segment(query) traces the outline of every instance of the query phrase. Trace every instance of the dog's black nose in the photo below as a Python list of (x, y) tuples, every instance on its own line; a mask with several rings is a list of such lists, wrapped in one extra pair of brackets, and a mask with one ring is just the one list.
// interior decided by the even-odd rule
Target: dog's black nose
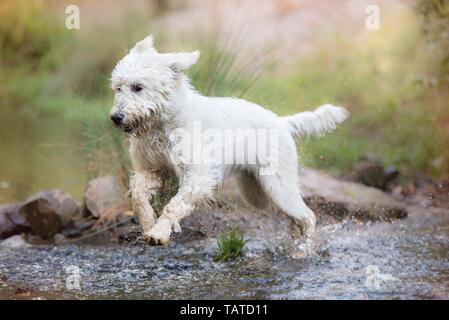
[(117, 125), (123, 124), (122, 123), (122, 122), (124, 118), (123, 114), (121, 113), (115, 113), (110, 116), (112, 117), (110, 117), (113, 122)]

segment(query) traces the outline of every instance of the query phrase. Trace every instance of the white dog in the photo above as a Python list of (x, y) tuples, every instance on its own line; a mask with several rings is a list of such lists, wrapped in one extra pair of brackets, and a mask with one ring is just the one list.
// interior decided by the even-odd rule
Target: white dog
[[(153, 46), (153, 37), (149, 36), (140, 42), (117, 64), (112, 73), (112, 87), (115, 92), (114, 106), (110, 114), (112, 121), (126, 133), (130, 141), (130, 153), (135, 172), (130, 180), (131, 201), (134, 211), (138, 214), (144, 237), (153, 244), (167, 244), (172, 231), (179, 232), (181, 219), (192, 212), (196, 203), (212, 198), (215, 190), (222, 180), (236, 173), (242, 193), (249, 202), (257, 206), (264, 204), (268, 198), (283, 212), (298, 221), (303, 233), (309, 235), (314, 231), (316, 220), (314, 214), (303, 201), (298, 184), (298, 171), (297, 153), (294, 138), (314, 134), (319, 135), (334, 128), (350, 115), (344, 108), (328, 105), (322, 106), (313, 112), (305, 112), (285, 117), (281, 117), (258, 105), (241, 99), (203, 96), (192, 87), (185, 73), (199, 59), (199, 52), (158, 53)], [(164, 172), (170, 172), (176, 175), (179, 181), (179, 190), (164, 208), (158, 218), (149, 203), (161, 185), (161, 177)], [(205, 158), (204, 154), (214, 154), (212, 162)], [(238, 145), (237, 141), (243, 134), (245, 138), (242, 145)]]

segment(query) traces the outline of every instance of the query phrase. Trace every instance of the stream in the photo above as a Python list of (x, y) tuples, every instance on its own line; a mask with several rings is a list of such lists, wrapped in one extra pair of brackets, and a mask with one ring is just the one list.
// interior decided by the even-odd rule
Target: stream
[[(145, 245), (107, 244), (38, 245), (13, 249), (0, 247), (0, 299), (20, 298), (33, 299), (300, 299), (413, 299), (449, 298), (449, 214), (445, 210), (411, 208), (409, 218), (391, 223), (360, 223), (349, 221), (334, 225), (319, 226), (312, 240), (298, 245), (294, 252), (263, 249), (249, 242), (243, 257), (227, 262), (213, 263), (213, 256), (216, 250), (216, 241), (211, 239), (169, 244), (168, 248)], [(0, 119), (0, 135), (2, 139), (2, 151), (0, 155), (0, 203), (22, 200), (32, 193), (45, 188), (61, 188), (68, 191), (80, 202), (87, 179), (84, 156), (82, 151), (83, 139), (79, 129), (68, 121), (49, 118), (37, 120), (31, 115), (15, 110)]]
[[(28, 299), (245, 299), (449, 299), (449, 215), (437, 210), (425, 212), (412, 212), (410, 217), (392, 224), (384, 223), (359, 224), (352, 222), (319, 227), (313, 241), (298, 246), (298, 252), (290, 254), (253, 249), (250, 242), (244, 256), (229, 262), (213, 262), (214, 246), (202, 241), (194, 241), (187, 243), (174, 243), (166, 247), (154, 247), (147, 245), (88, 245), (38, 246), (16, 249), (0, 248), (0, 294), (0, 298), (18, 298), (13, 294), (17, 288), (30, 288)], [(74, 266), (79, 274), (79, 287), (73, 287), (72, 279)]]

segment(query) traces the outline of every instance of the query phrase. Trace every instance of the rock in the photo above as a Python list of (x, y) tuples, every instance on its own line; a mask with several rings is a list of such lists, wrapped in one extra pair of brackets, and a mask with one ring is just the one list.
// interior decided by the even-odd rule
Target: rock
[(323, 215), (330, 215), (338, 219), (352, 217), (364, 220), (387, 220), (403, 218), (407, 217), (407, 211), (404, 206), (389, 195), (375, 188), (366, 186), (358, 183), (337, 180), (329, 175), (316, 170), (308, 169), (303, 169), (300, 175), (300, 183), (305, 200), (310, 207), (318, 214)]
[(30, 197), (20, 208), (20, 212), (25, 218), (34, 233), (45, 239), (49, 238), (63, 229), (80, 210), (78, 205), (67, 192), (59, 189), (48, 190), (42, 191)]
[(4, 239), (12, 236), (17, 234), (30, 232), (31, 230), (30, 226), (19, 212), (20, 207), (22, 203), (16, 203), (14, 204), (8, 204), (0, 206), (0, 239)]
[(26, 241), (22, 235), (14, 235), (0, 242), (0, 247), (11, 248), (17, 248), (28, 247), (29, 245)]
[(68, 242), (67, 238), (62, 234), (58, 233), (53, 236), (53, 241), (55, 245), (60, 245), (68, 243)]
[[(250, 239), (250, 248), (257, 250), (266, 249), (273, 252), (295, 249), (298, 244), (302, 241), (300, 228), (292, 218), (282, 213), (270, 202), (266, 208), (255, 208), (246, 204), (239, 191), (237, 182), (234, 177), (225, 181), (218, 190), (215, 203), (212, 207), (206, 203), (198, 205), (195, 211), (181, 221), (182, 234), (172, 233), (172, 243), (201, 243), (201, 247), (211, 245), (213, 239), (218, 239), (222, 232), (234, 227), (243, 231), (246, 239)], [(300, 171), (299, 180), (304, 198), (307, 203), (316, 214), (319, 226), (354, 218), (361, 221), (387, 221), (407, 217), (407, 208), (389, 195), (376, 188), (369, 187), (358, 183), (339, 180), (319, 171), (311, 169), (304, 169)], [(131, 225), (133, 232), (124, 233), (120, 240), (123, 244), (132, 245), (142, 243), (139, 227)], [(312, 242), (316, 247), (321, 243), (319, 231)]]
[(126, 214), (130, 209), (130, 205), (126, 195), (127, 191), (125, 187), (120, 183), (119, 179), (113, 176), (104, 176), (91, 180), (87, 185), (84, 197), (84, 212), (86, 216), (91, 215), (97, 218), (104, 218), (113, 220), (122, 213)]
[(30, 233), (31, 234), (27, 234), (25, 238), (26, 242), (32, 245), (36, 245), (39, 246), (44, 245), (48, 245), (49, 243), (48, 239), (44, 239), (41, 237), (37, 235)]
[(71, 238), (80, 236), (89, 229), (93, 227), (95, 225), (95, 221), (93, 219), (87, 220), (84, 217), (80, 219), (75, 219), (70, 222), (61, 232), (62, 235), (66, 237)]
[(393, 166), (384, 167), (381, 163), (379, 159), (373, 156), (368, 156), (363, 158), (357, 162), (354, 168), (354, 180), (363, 184), (385, 190), (390, 182), (391, 182), (399, 175), (399, 171)]
[(31, 296), (32, 291), (30, 287), (18, 287), (14, 292), (15, 296), (21, 298), (26, 298)]
[[(256, 209), (245, 204), (238, 190), (236, 179), (231, 178), (222, 185), (216, 198), (218, 204), (212, 207), (205, 205), (199, 206), (193, 214), (182, 220), (181, 228), (191, 231), (183, 235), (190, 239), (178, 238), (177, 234), (173, 234), (172, 242), (182, 242), (218, 238), (221, 232), (235, 226), (244, 232), (246, 238), (259, 247), (264, 247), (271, 251), (283, 250), (295, 245), (301, 234), (297, 224), (289, 216), (282, 214), (271, 203), (266, 209)], [(300, 176), (299, 180), (305, 200), (317, 216), (319, 225), (338, 222), (344, 219), (355, 218), (362, 221), (381, 220), (389, 221), (398, 218), (403, 218), (407, 216), (407, 210), (403, 205), (381, 190), (356, 183), (339, 180), (319, 171), (311, 169), (300, 170)], [(315, 239), (318, 244), (320, 239)], [(196, 230), (198, 234), (191, 232)]]
[(81, 231), (85, 231), (87, 229), (91, 228), (95, 223), (95, 221), (91, 220), (87, 220), (84, 219), (80, 220), (74, 220), (73, 223), (73, 227)]

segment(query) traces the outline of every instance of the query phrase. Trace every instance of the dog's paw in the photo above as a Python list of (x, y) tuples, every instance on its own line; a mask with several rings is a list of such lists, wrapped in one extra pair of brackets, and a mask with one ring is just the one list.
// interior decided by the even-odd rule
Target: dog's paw
[(172, 229), (172, 224), (170, 219), (162, 218), (160, 218), (157, 223), (153, 226), (149, 232), (143, 234), (145, 240), (154, 245), (164, 245), (168, 243), (169, 242)]
[(301, 230), (302, 235), (308, 237), (312, 235), (315, 231), (316, 221), (316, 219), (313, 213), (312, 214), (306, 217), (299, 219), (299, 223)]

